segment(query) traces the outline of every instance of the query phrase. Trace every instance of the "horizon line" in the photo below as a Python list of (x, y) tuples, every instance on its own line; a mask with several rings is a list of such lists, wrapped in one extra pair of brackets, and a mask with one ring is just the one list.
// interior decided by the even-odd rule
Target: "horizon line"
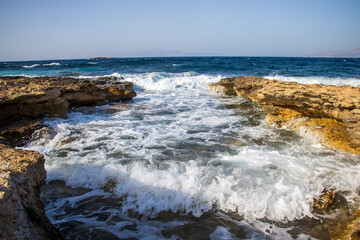
[(255, 57), (264, 58), (360, 58), (360, 56), (358, 57), (335, 56), (270, 56), (252, 55), (254, 56), (248, 55), (187, 55), (189, 56), (184, 55), (178, 56), (131, 56), (113, 57), (97, 56), (99, 57), (77, 58), (69, 58), (47, 59), (42, 59), (34, 60), (36, 59), (26, 60), (0, 60), (0, 62), (25, 62), (46, 61), (57, 61), (78, 60), (99, 60), (116, 59), (137, 58), (195, 58), (210, 57), (208, 58), (215, 57), (222, 57), (226, 58), (235, 57), (242, 57), (246, 58), (246, 57), (250, 58), (252, 57), (257, 58)]

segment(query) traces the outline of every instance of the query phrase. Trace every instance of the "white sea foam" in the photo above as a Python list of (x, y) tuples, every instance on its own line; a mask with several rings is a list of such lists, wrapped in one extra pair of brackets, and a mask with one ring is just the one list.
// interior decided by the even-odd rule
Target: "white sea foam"
[(187, 89), (202, 89), (207, 88), (207, 84), (221, 80), (221, 76), (217, 76), (199, 75), (193, 72), (176, 73), (176, 74), (156, 72), (140, 74), (126, 74), (122, 75), (115, 73), (109, 76), (124, 77), (126, 81), (130, 81), (142, 88), (146, 90), (157, 91), (167, 91), (172, 90), (174, 91), (178, 89), (180, 93)]
[(86, 79), (95, 79), (100, 76), (96, 76), (82, 75), (78, 75), (80, 76), (76, 76), (73, 78)]
[(15, 76), (30, 77), (38, 77), (41, 75), (37, 75), (33, 74), (35, 75), (21, 74), (6, 74), (2, 76)]
[[(307, 216), (312, 218), (311, 203), (313, 198), (320, 195), (324, 188), (333, 188), (337, 191), (349, 191), (354, 194), (349, 199), (356, 195), (356, 189), (360, 184), (360, 160), (357, 156), (345, 155), (319, 147), (314, 147), (311, 142), (294, 137), (290, 139), (287, 130), (271, 128), (260, 119), (260, 124), (250, 124), (259, 108), (248, 104), (243, 98), (218, 98), (209, 93), (207, 84), (218, 81), (222, 76), (207, 76), (190, 72), (177, 74), (161, 73), (129, 74), (121, 75), (128, 81), (132, 81), (136, 86), (138, 95), (131, 104), (102, 106), (70, 113), (68, 119), (49, 120), (45, 123), (52, 127), (52, 131), (47, 137), (31, 143), (28, 148), (42, 152), (46, 158), (47, 180), (64, 180), (69, 186), (102, 189), (110, 180), (116, 183), (112, 190), (114, 195), (123, 199), (121, 211), (125, 213), (129, 211), (152, 217), (163, 211), (179, 211), (199, 216), (214, 208), (227, 212), (236, 212), (249, 222), (258, 219), (267, 219), (280, 222), (293, 221)], [(224, 228), (219, 227), (212, 236), (228, 236), (229, 232)], [(233, 108), (237, 104), (245, 104), (247, 108)], [(120, 76), (117, 72), (112, 76)]]
[(34, 64), (32, 65), (25, 65), (21, 67), (28, 68), (33, 68), (41, 65), (37, 64)]
[(318, 84), (333, 85), (337, 86), (348, 85), (355, 87), (360, 87), (360, 79), (358, 78), (351, 78), (331, 77), (290, 77), (278, 75), (272, 75), (268, 76), (265, 76), (265, 78), (270, 79), (274, 79), (282, 81), (297, 82), (305, 84)]
[(61, 64), (57, 62), (53, 62), (48, 64), (43, 64), (43, 66), (60, 66)]

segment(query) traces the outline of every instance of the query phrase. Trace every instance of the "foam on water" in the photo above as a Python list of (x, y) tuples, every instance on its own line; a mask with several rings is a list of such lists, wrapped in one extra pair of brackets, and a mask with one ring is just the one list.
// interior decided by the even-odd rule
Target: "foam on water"
[(35, 64), (31, 65), (25, 65), (21, 67), (28, 68), (33, 68), (41, 65), (39, 64)]
[(57, 62), (51, 62), (53, 63), (43, 64), (43, 66), (60, 66), (61, 64)]
[(282, 81), (296, 82), (304, 84), (318, 84), (333, 85), (337, 86), (348, 85), (355, 87), (360, 87), (360, 79), (358, 78), (352, 78), (346, 77), (348, 78), (338, 77), (313, 77), (315, 76), (307, 77), (295, 77), (276, 75), (268, 75), (270, 76), (265, 76), (265, 78), (272, 80), (274, 79)]
[[(324, 188), (333, 188), (337, 191), (349, 191), (354, 194), (347, 197), (351, 200), (356, 195), (355, 190), (360, 184), (360, 159), (356, 156), (339, 153), (319, 146), (300, 138), (284, 129), (276, 129), (266, 124), (263, 119), (253, 122), (262, 113), (261, 109), (243, 98), (219, 98), (209, 92), (206, 84), (219, 81), (222, 77), (197, 74), (192, 72), (172, 73), (153, 72), (140, 74), (122, 74), (126, 81), (133, 81), (138, 94), (132, 103), (91, 108), (82, 108), (70, 113), (68, 119), (49, 119), (46, 123), (53, 129), (43, 138), (29, 144), (28, 149), (38, 150), (46, 156), (47, 181), (64, 180), (68, 186), (95, 189), (91, 194), (104, 194), (99, 191), (113, 181), (112, 194), (122, 200), (121, 213), (133, 212), (150, 217), (156, 217), (159, 213), (170, 210), (174, 212), (188, 213), (198, 217), (214, 209), (226, 212), (235, 212), (244, 218), (246, 223), (264, 219), (280, 222), (285, 222), (313, 216), (311, 206), (313, 198), (319, 196)], [(223, 227), (218, 227), (210, 237), (214, 239), (224, 239), (232, 235)], [(271, 236), (288, 236), (284, 229), (280, 231), (275, 229)], [(47, 207), (49, 216), (55, 216), (60, 210), (53, 204), (54, 211)], [(154, 236), (160, 234), (155, 229), (165, 229), (158, 225), (153, 228)], [(265, 223), (260, 222), (256, 228), (266, 229)], [(71, 220), (87, 221), (79, 216)], [(96, 226), (101, 223), (94, 221), (89, 225)], [(76, 203), (78, 198), (68, 200)], [(110, 76), (121, 76), (117, 72)]]

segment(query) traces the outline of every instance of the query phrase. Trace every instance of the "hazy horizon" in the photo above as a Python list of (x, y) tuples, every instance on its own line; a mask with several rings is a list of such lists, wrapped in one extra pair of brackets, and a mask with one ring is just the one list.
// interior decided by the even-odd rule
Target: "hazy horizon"
[(200, 58), (204, 57), (213, 58), (219, 57), (220, 58), (360, 58), (358, 57), (345, 57), (339, 56), (341, 57), (333, 56), (335, 57), (325, 56), (254, 56), (256, 55), (249, 56), (243, 55), (245, 56), (237, 56), (215, 55), (186, 55), (176, 56), (178, 55), (171, 56), (167, 55), (165, 56), (123, 56), (115, 57), (117, 56), (112, 57), (104, 56), (95, 56), (84, 58), (60, 58), (38, 59), (30, 59), (8, 60), (0, 60), (0, 62), (34, 62), (39, 61), (39, 62), (43, 61), (47, 62), (52, 61), (56, 61), (77, 60), (82, 60), (91, 59), (99, 57), (102, 57), (110, 59), (123, 59), (130, 58), (128, 59), (135, 58)]
[(307, 0), (296, 2), (282, 0), (268, 1), (264, 0), (242, 1), (229, 0), (221, 1), (186, 1), (177, 2), (161, 0), (153, 1), (136, 0), (132, 1), (115, 1), (111, 0), (101, 1), (89, 0), (51, 2), (43, 0), (0, 2), (0, 27), (2, 34), (0, 41), (0, 61), (54, 60), (69, 59), (84, 59), (94, 57), (170, 57), (193, 56), (238, 56), (285, 57), (305, 57), (321, 52), (339, 50), (351, 50), (360, 46), (360, 31), (358, 31), (360, 1), (353, 0), (339, 1), (313, 1)]

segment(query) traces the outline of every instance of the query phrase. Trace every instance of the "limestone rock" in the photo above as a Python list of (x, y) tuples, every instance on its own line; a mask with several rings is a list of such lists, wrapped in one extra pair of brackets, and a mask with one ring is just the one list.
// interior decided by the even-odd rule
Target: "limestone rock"
[(336, 240), (344, 240), (342, 239), (351, 240), (360, 240), (360, 211), (358, 208), (350, 219), (345, 219), (341, 221), (340, 220), (338, 224), (339, 226), (338, 227), (333, 229), (329, 229), (330, 231), (330, 238)]
[(330, 190), (324, 189), (322, 193), (319, 197), (318, 199), (314, 199), (313, 202), (313, 208), (316, 209), (328, 209), (329, 207), (333, 202), (335, 197), (335, 193), (333, 189), (328, 189)]
[(280, 127), (284, 126), (295, 131), (301, 135), (306, 136), (310, 136), (326, 146), (353, 153), (360, 154), (360, 88), (348, 86), (330, 86), (318, 84), (302, 84), (294, 82), (285, 82), (274, 80), (270, 80), (258, 77), (248, 76), (249, 77), (226, 78), (217, 83), (209, 85), (210, 89), (229, 95), (237, 95), (246, 97), (259, 104), (268, 114), (267, 119), (269, 123)]
[(60, 117), (65, 118), (71, 106), (100, 105), (115, 101), (130, 100), (137, 95), (133, 90), (133, 84), (130, 82), (122, 82), (110, 83), (107, 81), (100, 81), (85, 79), (66, 78), (56, 77), (38, 77), (34, 78), (20, 77), (0, 77), (0, 126), (4, 126), (10, 122), (27, 118), (41, 118), (46, 116), (53, 117)]
[(46, 215), (40, 197), (40, 186), (45, 183), (46, 173), (44, 167), (44, 158), (40, 153), (33, 151), (18, 150), (2, 144), (0, 144), (0, 230), (0, 239), (63, 239), (57, 229), (53, 227)]

